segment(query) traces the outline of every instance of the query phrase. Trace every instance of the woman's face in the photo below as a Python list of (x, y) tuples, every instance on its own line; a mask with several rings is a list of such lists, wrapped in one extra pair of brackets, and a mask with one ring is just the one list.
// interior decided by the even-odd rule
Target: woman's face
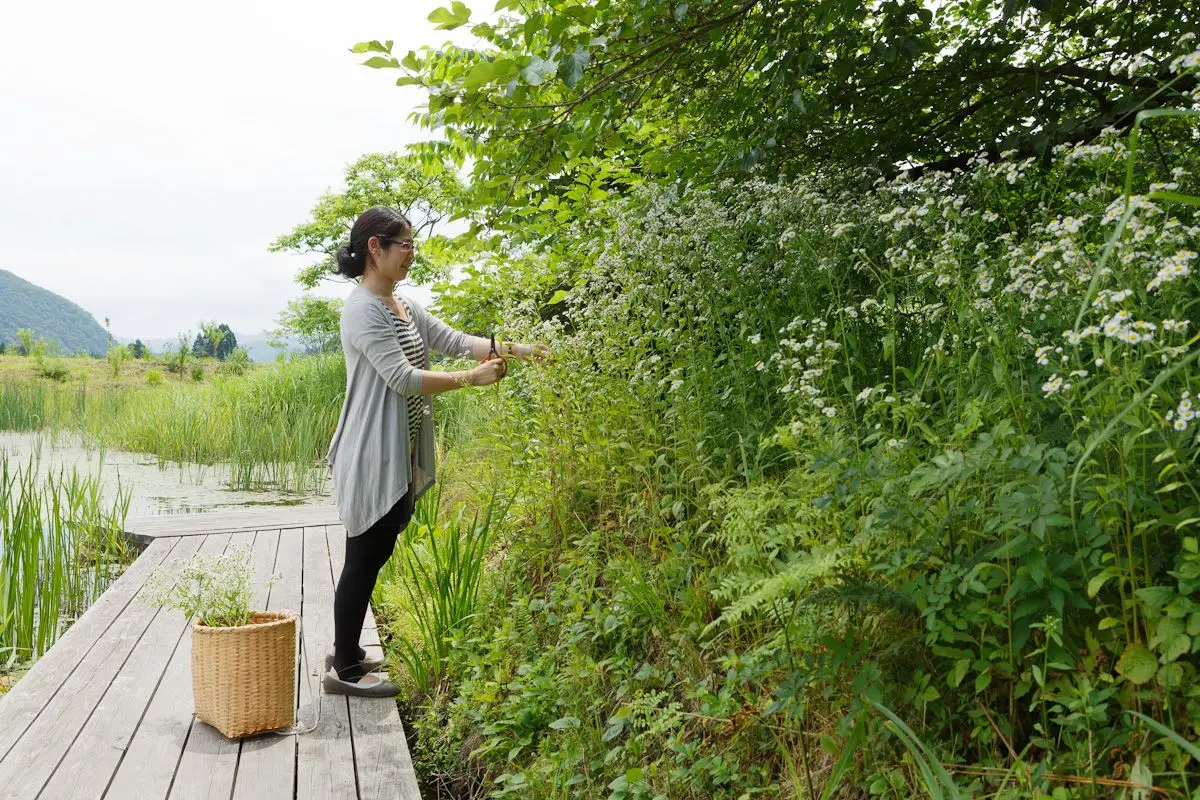
[(371, 237), (368, 242), (368, 247), (377, 268), (385, 279), (397, 282), (405, 280), (415, 257), (412, 227), (407, 227), (394, 236)]

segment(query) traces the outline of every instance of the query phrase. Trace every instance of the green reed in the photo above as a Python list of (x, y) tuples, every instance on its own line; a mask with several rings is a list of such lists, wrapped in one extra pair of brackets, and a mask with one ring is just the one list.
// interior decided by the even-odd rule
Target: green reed
[(6, 460), (0, 460), (0, 658), (4, 661), (33, 659), (48, 650), (68, 623), (79, 615), (108, 587), (132, 554), (123, 530), (131, 494), (119, 489), (115, 498), (107, 499), (101, 495), (99, 478), (64, 470), (41, 477), (35, 455), (22, 467), (11, 468)]
[[(417, 504), (412, 523), (403, 538), (402, 552), (385, 566), (379, 584), (400, 584), (407, 600), (406, 606), (418, 630), (417, 642), (400, 639), (400, 657), (418, 691), (425, 693), (434, 690), (445, 676), (452, 638), (475, 616), (480, 587), (484, 576), (486, 557), (496, 529), (507, 513), (508, 507), (493, 494), (484, 509), (467, 520), (464, 508), (460, 507), (452, 518), (439, 522), (440, 488), (437, 484)], [(377, 589), (376, 602), (384, 599)]]
[(240, 375), (219, 376), (211, 385), (171, 383), (133, 390), (70, 388), (41, 383), (15, 383), (0, 387), (0, 430), (67, 430), (83, 436), (87, 443), (155, 455), (163, 466), (169, 463), (229, 464), (231, 487), (244, 490), (272, 487), (300, 494), (321, 489), (325, 481), (323, 461), (337, 421), (345, 386), (344, 362), (334, 355), (296, 359)]

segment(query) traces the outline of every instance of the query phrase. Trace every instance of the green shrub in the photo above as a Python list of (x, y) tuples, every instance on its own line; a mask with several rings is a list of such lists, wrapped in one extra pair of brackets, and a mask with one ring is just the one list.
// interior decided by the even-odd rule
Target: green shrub
[[(446, 791), (543, 798), (570, 784), (589, 797), (823, 796), (839, 785), (888, 796), (1090, 797), (1089, 778), (1130, 774), (1174, 791), (1195, 790), (1195, 764), (1176, 740), (1152, 735), (1127, 709), (1142, 709), (1187, 742), (1200, 735), (1200, 574), (1196, 348), (1198, 220), (1191, 202), (1200, 156), (1190, 129), (1163, 119), (1155, 157), (1134, 163), (1132, 189), (1125, 184), (1131, 141), (1111, 135), (1085, 146), (1061, 148), (1045, 164), (1007, 159), (957, 174), (875, 184), (870, 174), (732, 181), (710, 188), (650, 189), (588, 208), (586, 222), (561, 225), (553, 251), (505, 273), (503, 285), (472, 282), (449, 306), (470, 308), (474, 290), (506, 303), (507, 340), (551, 340), (557, 362), (541, 369), (517, 366), (496, 391), (474, 395), (487, 422), (454, 442), (443, 476), (446, 494), (478, 496), (480, 486), (522, 487), (510, 515), (513, 536), (495, 541), (476, 614), (447, 651), (444, 688), (424, 701), (414, 758)], [(544, 323), (525, 300), (548, 273), (570, 288), (562, 317)], [(976, 777), (940, 773), (942, 763), (970, 765)]]

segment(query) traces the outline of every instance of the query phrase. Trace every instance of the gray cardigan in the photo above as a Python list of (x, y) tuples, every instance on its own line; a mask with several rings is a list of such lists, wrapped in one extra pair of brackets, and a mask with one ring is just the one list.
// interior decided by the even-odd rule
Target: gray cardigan
[[(412, 451), (404, 395), (420, 394), (422, 378), (403, 353), (387, 305), (360, 284), (346, 299), (341, 317), (340, 333), (347, 374), (346, 396), (328, 454), (328, 459), (341, 520), (349, 536), (358, 536), (386, 514), (413, 485), (417, 500), (435, 480), (435, 448), (430, 397), (424, 397), (430, 412), (423, 416), (414, 455)], [(433, 350), (452, 357), (468, 357), (477, 338), (453, 329), (412, 300), (407, 300), (424, 347), (422, 369), (429, 369), (429, 351)]]

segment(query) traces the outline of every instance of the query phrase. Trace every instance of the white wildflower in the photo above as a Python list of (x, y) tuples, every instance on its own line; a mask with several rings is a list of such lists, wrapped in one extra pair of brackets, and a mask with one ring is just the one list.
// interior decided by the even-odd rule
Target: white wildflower
[(1062, 378), (1059, 375), (1055, 374), (1043, 384), (1042, 389), (1045, 396), (1056, 394), (1064, 390), (1064, 388), (1069, 388), (1069, 384), (1065, 384)]

